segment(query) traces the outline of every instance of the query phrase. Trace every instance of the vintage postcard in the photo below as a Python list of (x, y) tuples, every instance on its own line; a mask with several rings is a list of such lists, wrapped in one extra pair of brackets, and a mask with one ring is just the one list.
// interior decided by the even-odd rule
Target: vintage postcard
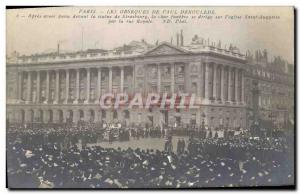
[(75, 7), (44, 7), (16, 9), (12, 8), (6, 10), (6, 133), (7, 187), (11, 189), (38, 188), (58, 189), (67, 188), (105, 189), (110, 188), (127, 189), (200, 188), (245, 187), (267, 187), (272, 186), (295, 187), (294, 129), (295, 125), (294, 98), (295, 73), (294, 48), (294, 7), (175, 7), (144, 7), (140, 6), (124, 7)]

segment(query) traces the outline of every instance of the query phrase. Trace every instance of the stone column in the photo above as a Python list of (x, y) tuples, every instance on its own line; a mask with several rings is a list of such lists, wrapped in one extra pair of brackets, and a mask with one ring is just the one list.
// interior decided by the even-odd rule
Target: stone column
[(50, 89), (49, 91), (50, 83), (50, 72), (48, 71), (46, 71), (46, 99), (44, 103), (48, 103), (49, 101), (49, 95)]
[(112, 67), (109, 67), (109, 92), (112, 92)]
[(220, 81), (220, 94), (221, 102), (224, 102), (224, 67), (222, 64), (220, 67), (221, 72), (220, 76), (221, 74)]
[(78, 73), (80, 73), (79, 69), (76, 69), (76, 98), (74, 102), (74, 104), (78, 104), (80, 96), (80, 90), (79, 92), (80, 89), (80, 85), (79, 87), (80, 83), (80, 74)]
[(29, 70), (28, 72), (27, 76), (28, 74), (27, 79), (27, 102), (28, 104), (31, 100), (31, 73)]
[(98, 75), (97, 73), (97, 95), (95, 103), (98, 103), (100, 99), (101, 95), (101, 68), (98, 68), (97, 71)]
[(99, 115), (100, 113), (98, 109), (94, 109), (95, 115), (94, 123), (95, 121), (95, 123), (99, 123), (100, 121)]
[(87, 81), (86, 85), (87, 83), (86, 88), (86, 98), (85, 103), (88, 104), (89, 103), (90, 95), (90, 68), (88, 68), (86, 69), (87, 75)]
[(191, 91), (191, 86), (190, 71), (190, 67), (191, 67), (190, 63), (185, 63), (185, 69), (184, 67), (185, 71), (184, 73), (185, 87), (185, 92), (186, 92), (190, 93)]
[(205, 74), (204, 78), (205, 84), (205, 89), (204, 87), (205, 93), (204, 98), (207, 99), (209, 99), (209, 72), (208, 63), (206, 63), (204, 64), (205, 70)]
[(33, 111), (34, 115), (33, 113), (34, 116), (33, 121), (38, 121), (40, 117), (40, 115), (38, 109), (34, 109)]
[(205, 69), (206, 68), (205, 63), (202, 63), (201, 66), (201, 76), (202, 74), (201, 81), (201, 92), (202, 90), (201, 96), (204, 100), (205, 98), (205, 92), (206, 94), (205, 89), (205, 83), (206, 85), (205, 76), (205, 72), (206, 74)]
[(238, 79), (239, 75), (238, 77), (239, 71), (239, 69), (237, 68), (235, 68), (235, 101), (237, 104), (239, 100), (239, 96), (238, 85), (239, 85), (238, 81), (240, 81)]
[(245, 90), (244, 85), (245, 80), (244, 76), (244, 72), (242, 69), (241, 74), (241, 83), (242, 81), (241, 85), (242, 83), (241, 88), (241, 103), (244, 104), (245, 102), (245, 98), (244, 94)]
[(213, 90), (213, 97), (216, 101), (217, 99), (217, 64), (213, 63), (213, 67), (212, 65), (213, 71), (213, 80), (212, 78), (213, 82), (212, 80)]
[(19, 72), (18, 75), (18, 99), (20, 103), (22, 101), (22, 97), (23, 93), (22, 95), (23, 91), (23, 72)]
[(54, 71), (56, 72), (56, 77), (55, 75), (56, 80), (55, 93), (55, 97), (54, 104), (58, 104), (59, 98), (59, 70)]
[(133, 65), (132, 68), (132, 89), (131, 93), (133, 94), (135, 91), (135, 65)]
[(161, 91), (161, 69), (159, 63), (157, 66), (157, 72), (158, 70), (157, 77), (158, 75), (157, 80), (157, 92), (160, 93)]
[(67, 110), (63, 110), (63, 122), (66, 123), (69, 116), (69, 112)]
[(37, 71), (37, 75), (36, 90), (36, 102), (39, 103), (40, 101), (40, 71)]
[(171, 94), (174, 94), (175, 90), (175, 65), (173, 62), (171, 65)]
[(121, 68), (121, 70), (120, 75), (121, 73), (120, 78), (120, 89), (122, 93), (124, 90), (124, 66), (119, 67)]
[(66, 76), (65, 91), (65, 104), (67, 104), (69, 99), (69, 79), (70, 81), (69, 74), (69, 69), (67, 69), (65, 70)]
[(228, 102), (231, 102), (232, 101), (231, 96), (232, 92), (231, 87), (231, 75), (232, 77), (231, 69), (232, 68), (228, 67), (228, 93), (227, 91), (228, 97)]
[(202, 86), (203, 72), (203, 66), (201, 62), (200, 61), (199, 69), (198, 80), (198, 85), (197, 83), (198, 90), (197, 88), (198, 93), (197, 95), (198, 97), (202, 97), (203, 95), (202, 96), (203, 90)]

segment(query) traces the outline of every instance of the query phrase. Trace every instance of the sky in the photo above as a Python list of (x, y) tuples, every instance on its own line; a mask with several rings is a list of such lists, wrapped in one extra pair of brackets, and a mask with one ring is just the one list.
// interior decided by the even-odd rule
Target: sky
[[(172, 36), (174, 42), (176, 39), (176, 33), (182, 29), (184, 36), (184, 45), (190, 44), (192, 37), (196, 34), (201, 37), (217, 42), (221, 40), (223, 45), (229, 45), (230, 43), (240, 48), (241, 52), (245, 53), (248, 49), (254, 52), (257, 49), (267, 49), (270, 57), (276, 56), (280, 55), (290, 63), (294, 64), (294, 13), (292, 7), (88, 7), (63, 7), (59, 8), (49, 8), (29, 9), (7, 10), (6, 23), (6, 42), (8, 55), (15, 50), (21, 54), (29, 55), (36, 53), (56, 51), (58, 41), (61, 41), (61, 49), (65, 51), (77, 51), (82, 49), (94, 48), (109, 49), (126, 44), (133, 40), (139, 40), (143, 39), (153, 44), (157, 41), (170, 41)], [(219, 15), (226, 16), (240, 16), (251, 15), (279, 16), (279, 19), (268, 20), (252, 19), (214, 19), (188, 20), (188, 23), (182, 24), (163, 24), (161, 20), (157, 19), (150, 24), (108, 24), (107, 20), (95, 19), (34, 19), (28, 18), (28, 14), (43, 15), (71, 15), (78, 14), (81, 9), (94, 9), (97, 14), (104, 14), (110, 9), (118, 10), (131, 9), (150, 10), (150, 13), (153, 9), (166, 10), (214, 10), (215, 14), (213, 16)]]

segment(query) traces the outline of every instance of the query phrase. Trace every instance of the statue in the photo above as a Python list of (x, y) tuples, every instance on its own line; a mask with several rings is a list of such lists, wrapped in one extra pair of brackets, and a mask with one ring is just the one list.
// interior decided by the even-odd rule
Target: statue
[(219, 40), (217, 47), (220, 48), (221, 48), (221, 41)]
[(182, 66), (178, 66), (177, 71), (178, 74), (180, 74), (184, 73), (184, 67)]
[(164, 75), (166, 76), (170, 76), (170, 67), (165, 67), (164, 70)]
[(193, 43), (194, 42), (198, 40), (198, 35), (196, 33), (192, 39)]
[(197, 44), (205, 44), (205, 42), (203, 38), (197, 37), (199, 36), (195, 34), (193, 38), (192, 39), (192, 43), (190, 43), (194, 45)]
[(155, 78), (157, 75), (157, 71), (156, 67), (152, 67), (151, 69), (150, 76), (151, 78)]
[(268, 58), (267, 54), (268, 56), (267, 50), (265, 48), (263, 51), (263, 56), (264, 60), (268, 61), (267, 60)]

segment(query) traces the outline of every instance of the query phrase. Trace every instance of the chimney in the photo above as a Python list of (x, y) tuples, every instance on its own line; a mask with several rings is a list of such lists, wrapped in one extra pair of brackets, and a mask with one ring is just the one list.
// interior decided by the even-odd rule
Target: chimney
[(58, 42), (57, 47), (57, 55), (61, 54), (60, 53), (60, 44)]
[(177, 32), (176, 37), (177, 37), (176, 46), (179, 46), (179, 34)]
[(181, 30), (180, 39), (180, 46), (183, 46), (183, 40), (184, 42), (183, 34), (183, 30)]

